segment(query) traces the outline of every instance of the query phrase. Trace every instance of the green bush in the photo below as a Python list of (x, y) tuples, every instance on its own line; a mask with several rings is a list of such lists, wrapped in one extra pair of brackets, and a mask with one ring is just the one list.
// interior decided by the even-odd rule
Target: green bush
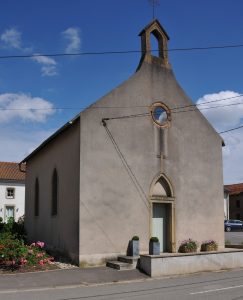
[(139, 237), (138, 236), (134, 236), (133, 235), (132, 240), (137, 241), (139, 241)]
[(156, 237), (151, 237), (150, 240), (150, 242), (155, 242), (155, 243), (159, 242), (159, 239)]
[(21, 240), (26, 241), (26, 232), (24, 226), (24, 216), (20, 218), (19, 219), (16, 223), (13, 218), (9, 218), (7, 223), (1, 223), (0, 221), (0, 238), (1, 236), (1, 235), (7, 233), (9, 234), (17, 239)]
[(25, 257), (27, 255), (27, 251), (26, 247), (23, 242), (24, 241), (19, 240), (12, 236), (8, 233), (5, 233), (1, 236), (0, 241), (0, 261), (2, 262), (11, 261), (12, 263), (13, 264), (18, 263), (21, 257)]
[(198, 247), (198, 243), (195, 241), (189, 238), (188, 240), (184, 240), (179, 247), (178, 252), (183, 253), (187, 253), (196, 252)]

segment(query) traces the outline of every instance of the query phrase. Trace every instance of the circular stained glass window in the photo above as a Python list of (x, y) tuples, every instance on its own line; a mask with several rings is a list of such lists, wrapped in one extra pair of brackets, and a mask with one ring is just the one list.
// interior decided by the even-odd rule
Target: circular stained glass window
[(160, 127), (165, 128), (169, 127), (169, 126), (171, 119), (171, 114), (170, 110), (165, 104), (160, 102), (155, 102), (157, 103), (152, 104), (150, 112), (151, 114), (152, 119), (155, 124)]

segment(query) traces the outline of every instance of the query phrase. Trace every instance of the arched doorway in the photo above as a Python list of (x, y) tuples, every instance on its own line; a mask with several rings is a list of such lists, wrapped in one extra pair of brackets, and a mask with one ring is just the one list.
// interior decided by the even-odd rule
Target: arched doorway
[(159, 239), (161, 247), (161, 252), (176, 252), (175, 245), (175, 212), (175, 201), (173, 189), (171, 184), (168, 178), (163, 174), (159, 174), (153, 181), (151, 185), (150, 192), (150, 201), (151, 207), (150, 216), (150, 232), (151, 236), (155, 236)]

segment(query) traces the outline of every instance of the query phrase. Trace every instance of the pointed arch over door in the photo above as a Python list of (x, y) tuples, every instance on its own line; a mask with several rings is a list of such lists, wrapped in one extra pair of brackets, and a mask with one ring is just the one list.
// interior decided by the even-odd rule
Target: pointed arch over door
[(150, 188), (150, 198), (152, 197), (156, 197), (171, 198), (171, 201), (174, 197), (174, 193), (173, 188), (171, 182), (165, 174), (161, 173), (155, 177), (152, 182)]
[(171, 182), (165, 174), (158, 174), (153, 180), (151, 184), (150, 191), (150, 201), (151, 205), (150, 218), (150, 225), (151, 227), (150, 232), (151, 236), (155, 236), (159, 238), (161, 246), (161, 252), (176, 252), (175, 245), (175, 202), (174, 191)]

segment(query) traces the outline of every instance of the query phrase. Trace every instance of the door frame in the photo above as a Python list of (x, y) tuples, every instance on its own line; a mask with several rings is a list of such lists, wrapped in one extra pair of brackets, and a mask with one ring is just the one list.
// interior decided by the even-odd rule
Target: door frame
[(172, 252), (174, 253), (176, 252), (175, 233), (175, 209), (174, 198), (170, 197), (163, 197), (163, 199), (158, 199), (161, 197), (152, 197), (150, 200), (150, 237), (152, 237), (153, 233), (153, 205), (154, 203), (161, 204), (167, 204), (169, 208), (169, 213), (168, 218), (169, 224), (167, 224), (167, 235), (168, 233), (167, 240), (167, 245), (168, 252)]
[[(169, 178), (163, 173), (158, 173), (154, 178), (151, 183), (149, 191), (149, 199), (150, 205), (149, 220), (150, 218), (149, 225), (149, 229), (150, 237), (152, 236), (153, 232), (152, 224), (153, 220), (152, 221), (153, 215), (153, 203), (169, 204), (170, 208), (170, 212), (168, 228), (168, 240), (170, 241), (167, 246), (169, 252), (177, 253), (176, 246), (176, 232), (175, 227), (176, 229), (175, 207), (175, 198), (173, 186)], [(154, 194), (153, 189), (156, 183), (161, 180), (162, 187), (165, 189), (166, 195), (158, 195)]]

